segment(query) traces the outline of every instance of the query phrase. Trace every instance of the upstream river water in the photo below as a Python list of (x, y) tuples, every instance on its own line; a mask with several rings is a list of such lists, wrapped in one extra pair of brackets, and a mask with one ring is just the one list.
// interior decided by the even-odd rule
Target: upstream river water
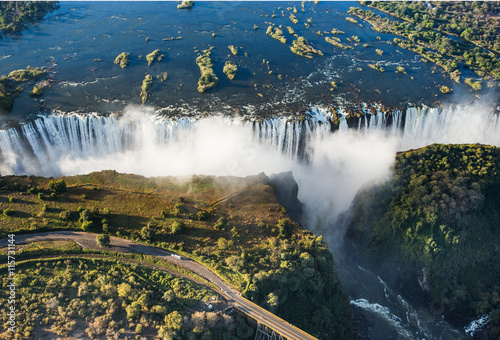
[[(364, 337), (368, 339), (464, 339), (468, 337), (462, 328), (455, 328), (442, 319), (438, 308), (404, 300), (404, 287), (389, 287), (381, 278), (353, 262), (341, 251), (337, 215), (347, 209), (357, 190), (370, 181), (387, 179), (396, 151), (437, 142), (479, 142), (498, 145), (498, 87), (486, 88), (476, 97), (467, 85), (455, 83), (433, 65), (422, 61), (420, 56), (391, 44), (395, 36), (374, 32), (365, 21), (357, 24), (346, 21), (347, 11), (356, 2), (304, 2), (304, 14), (300, 2), (208, 2), (197, 2), (191, 10), (177, 10), (175, 2), (60, 2), (60, 8), (18, 35), (4, 36), (0, 43), (0, 75), (28, 66), (49, 68), (53, 86), (40, 98), (28, 97), (29, 87), (16, 100), (12, 111), (0, 113), (0, 171), (4, 174), (34, 174), (58, 176), (112, 168), (118, 171), (154, 176), (196, 173), (204, 174), (245, 175), (293, 170), (299, 186), (299, 197), (306, 206), (308, 224), (312, 229), (326, 234), (335, 257), (339, 275), (353, 305), (363, 317)], [(327, 107), (333, 107), (339, 112), (359, 103), (374, 103), (395, 109), (390, 123), (378, 114), (350, 129), (344, 119), (334, 134), (327, 127), (331, 117)], [(196, 62), (197, 52), (213, 46), (212, 58), (220, 86), (206, 93), (196, 92), (200, 72)], [(310, 59), (291, 54), (292, 37), (285, 27), (289, 26), (324, 53)], [(155, 77), (146, 106), (140, 106), (139, 92), (146, 73)], [(337, 36), (353, 49), (342, 50), (324, 41), (333, 28), (344, 32)], [(288, 43), (282, 44), (264, 33), (270, 24), (281, 25)], [(231, 82), (221, 70), (228, 59), (238, 64), (238, 77)], [(159, 48), (166, 56), (161, 62), (148, 66), (144, 56)], [(130, 65), (123, 70), (112, 62), (120, 52), (130, 52)], [(287, 118), (307, 111), (309, 116), (299, 129)], [(311, 154), (306, 165), (296, 156), (299, 149)], [(438, 89), (442, 84), (454, 89), (453, 95), (443, 95)], [(444, 109), (420, 110), (414, 107), (425, 105), (435, 107), (442, 104)], [(367, 66), (378, 62), (386, 71), (381, 73)], [(161, 83), (155, 76), (168, 71), (168, 79)], [(240, 48), (237, 56), (230, 55), (229, 44)], [(288, 19), (295, 6), (298, 25)], [(396, 73), (396, 66), (405, 67), (406, 74)], [(465, 68), (463, 76), (479, 78)], [(239, 120), (243, 115), (251, 122)], [(171, 41), (163, 38), (182, 37)]]

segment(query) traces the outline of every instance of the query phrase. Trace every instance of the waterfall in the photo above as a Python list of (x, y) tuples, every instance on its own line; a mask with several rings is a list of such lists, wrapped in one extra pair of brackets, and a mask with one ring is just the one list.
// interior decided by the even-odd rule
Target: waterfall
[[(257, 143), (262, 148), (275, 150), (292, 159), (309, 160), (316, 144), (333, 134), (345, 134), (353, 130), (348, 125), (347, 116), (341, 111), (338, 128), (334, 126), (331, 111), (320, 107), (313, 107), (308, 114), (300, 119), (287, 117), (276, 117), (254, 121), (232, 118), (164, 118), (157, 116), (134, 114), (121, 117), (109, 116), (64, 114), (42, 115), (28, 123), (0, 131), (0, 173), (5, 174), (16, 174), (63, 175), (55, 170), (61, 159), (72, 160), (94, 159), (134, 151), (138, 152), (154, 148), (162, 149), (173, 143), (189, 142), (193, 136), (200, 133), (201, 126), (205, 121), (217, 119), (223, 121), (221, 129), (241, 129), (252, 134), (252, 143)], [(433, 143), (479, 143), (500, 145), (500, 124), (496, 112), (464, 106), (462, 107), (432, 108), (427, 107), (419, 108), (410, 107), (406, 111), (396, 110), (388, 113), (380, 112), (373, 114), (365, 109), (365, 115), (358, 119), (355, 129), (360, 134), (378, 133), (388, 137), (398, 137), (398, 150), (424, 146)]]

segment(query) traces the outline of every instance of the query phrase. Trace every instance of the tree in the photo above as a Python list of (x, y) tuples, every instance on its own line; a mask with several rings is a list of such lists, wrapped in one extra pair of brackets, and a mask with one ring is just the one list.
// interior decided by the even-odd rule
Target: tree
[(279, 303), (278, 298), (278, 297), (275, 293), (271, 293), (269, 294), (268, 294), (266, 302), (272, 311), (275, 310)]
[(173, 312), (167, 315), (164, 320), (165, 324), (165, 327), (170, 330), (180, 330), (182, 326), (182, 315), (177, 311), (173, 311)]
[(228, 241), (224, 238), (222, 237), (218, 239), (218, 246), (219, 250), (223, 251), (229, 248)]
[(131, 291), (132, 293), (132, 288), (129, 284), (125, 283), (123, 283), (118, 286), (118, 293), (119, 297), (130, 297)]
[(162, 299), (163, 299), (168, 302), (172, 302), (173, 301), (175, 297), (175, 293), (171, 290), (166, 291), (163, 295)]
[(234, 255), (229, 257), (225, 260), (225, 261), (228, 266), (232, 269), (236, 271), (240, 271), (243, 267), (244, 265), (244, 261), (240, 256)]
[(65, 182), (62, 178), (61, 180), (54, 181), (50, 181), (48, 185), (48, 189), (53, 192), (61, 193), (66, 191), (67, 187)]
[(147, 226), (142, 228), (140, 234), (141, 238), (145, 240), (146, 241), (150, 241), (152, 237), (153, 231), (153, 229)]
[(134, 319), (138, 317), (139, 316), (141, 311), (141, 307), (139, 303), (135, 301), (130, 304), (130, 305), (126, 307), (127, 318), (129, 321)]
[(110, 242), (110, 238), (109, 235), (105, 234), (101, 234), (103, 235), (98, 235), (96, 238), (97, 245), (100, 247), (105, 247), (109, 246)]
[(183, 223), (176, 221), (175, 221), (171, 224), (170, 229), (171, 234), (176, 234), (181, 232), (184, 228), (184, 227)]

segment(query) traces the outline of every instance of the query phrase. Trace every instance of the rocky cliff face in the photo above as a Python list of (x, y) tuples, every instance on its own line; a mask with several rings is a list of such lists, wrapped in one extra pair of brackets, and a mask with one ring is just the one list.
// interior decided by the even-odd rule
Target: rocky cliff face
[(299, 221), (303, 209), (302, 204), (298, 199), (298, 185), (293, 176), (293, 174), (291, 171), (277, 174), (273, 174), (268, 177), (268, 184), (272, 186), (275, 190), (276, 197), (281, 205), (285, 207), (287, 211), (289, 216), (295, 221)]

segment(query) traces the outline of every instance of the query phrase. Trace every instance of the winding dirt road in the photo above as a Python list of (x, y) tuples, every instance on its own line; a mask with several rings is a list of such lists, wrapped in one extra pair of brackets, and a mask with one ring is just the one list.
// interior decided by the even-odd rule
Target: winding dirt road
[[(228, 284), (207, 268), (200, 264), (192, 260), (184, 258), (180, 259), (171, 255), (178, 255), (155, 247), (144, 245), (139, 243), (116, 237), (110, 237), (111, 240), (110, 247), (105, 250), (127, 253), (140, 253), (157, 257), (188, 269), (218, 286), (221, 290), (219, 293), (225, 297), (235, 308), (258, 322), (267, 326), (288, 339), (293, 340), (317, 340), (316, 338), (304, 332), (273, 314), (242, 297), (238, 291)], [(17, 246), (24, 243), (39, 241), (68, 239), (72, 240), (84, 248), (100, 249), (96, 243), (96, 234), (74, 231), (58, 231), (54, 232), (49, 232), (15, 235), (15, 242)], [(7, 247), (7, 239), (0, 239), (0, 247)]]

